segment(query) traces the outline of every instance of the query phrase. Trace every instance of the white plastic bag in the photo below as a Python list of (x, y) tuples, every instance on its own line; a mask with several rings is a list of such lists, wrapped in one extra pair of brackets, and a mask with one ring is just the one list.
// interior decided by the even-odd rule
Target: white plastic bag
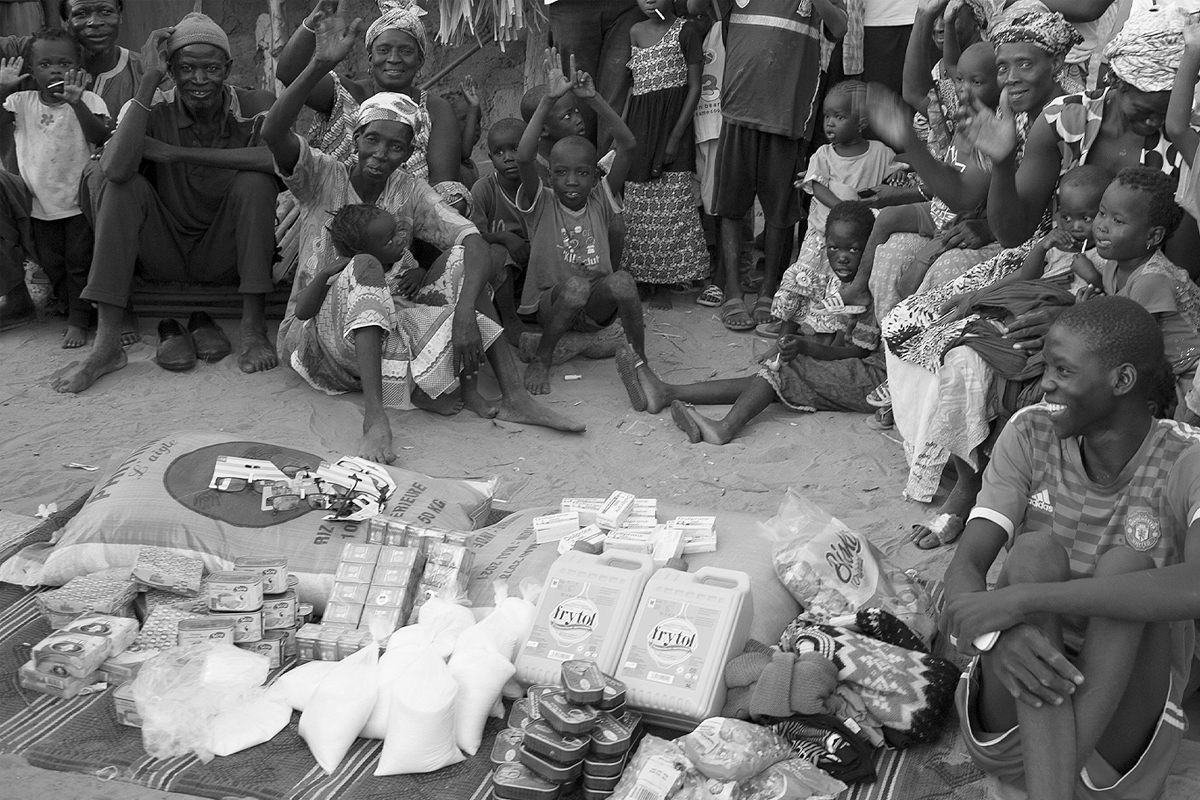
[(205, 763), (213, 758), (212, 739), (214, 722), (228, 709), (234, 712), (262, 698), (266, 692), (261, 686), (269, 671), (269, 661), (266, 656), (221, 644), (206, 642), (184, 647), (173, 647), (144, 663), (132, 687), (136, 708), (143, 721), (142, 733), (145, 749), (153, 758), (167, 758), (193, 753)]
[[(465, 760), (456, 743), (455, 726), (455, 708), (459, 689), (446, 664), (432, 647), (426, 647), (395, 660), (401, 665), (387, 691), (380, 695), (380, 705), (388, 704), (386, 735), (375, 776), (431, 772)], [(393, 655), (390, 649), (384, 660)]]
[(223, 710), (212, 722), (210, 730), (210, 749), (216, 756), (227, 756), (268, 741), (280, 732), (291, 720), (292, 709), (287, 703), (269, 693), (263, 694)]
[(486, 720), (500, 696), (504, 685), (515, 672), (514, 664), (494, 648), (486, 647), (474, 647), (467, 649), (458, 646), (449, 663), (449, 670), (460, 689), (455, 707), (455, 727), (458, 746), (466, 755), (475, 755), (479, 748)]
[(451, 587), (447, 597), (435, 595), (429, 598), (420, 608), (418, 614), (418, 624), (431, 630), (435, 649), (444, 661), (451, 656), (457, 639), (460, 633), (475, 623), (475, 618), (471, 610), (466, 604), (466, 598)]
[(759, 527), (773, 543), (773, 561), (777, 576), (802, 607), (802, 616), (815, 622), (849, 625), (838, 618), (854, 614), (863, 608), (880, 607), (905, 623), (928, 645), (936, 629), (936, 620), (930, 599), (924, 587), (887, 561), (881, 552), (866, 538), (789, 488), (777, 515)]
[(289, 670), (274, 681), (268, 690), (270, 694), (286, 703), (294, 710), (303, 712), (317, 687), (337, 664), (337, 662), (325, 661), (311, 661), (297, 666)]
[(418, 654), (431, 648), (430, 642), (408, 644), (393, 637), (389, 642), (388, 650), (379, 658), (378, 677), (378, 697), (374, 708), (359, 735), (363, 738), (383, 740), (387, 734), (391, 702), (395, 692), (417, 691), (417, 688), (406, 684), (405, 673), (409, 664)]
[(372, 640), (360, 650), (338, 662), (320, 683), (309, 700), (299, 722), (299, 733), (305, 740), (318, 764), (328, 773), (332, 773), (344, 757), (371, 715), (378, 698), (378, 645)]

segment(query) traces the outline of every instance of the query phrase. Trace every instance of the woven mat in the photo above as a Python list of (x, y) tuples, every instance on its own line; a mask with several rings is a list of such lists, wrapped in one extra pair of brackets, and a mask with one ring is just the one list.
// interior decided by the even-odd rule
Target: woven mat
[[(503, 722), (489, 719), (479, 754), (462, 763), (427, 775), (373, 777), (382, 742), (359, 739), (333, 775), (327, 775), (316, 765), (297, 729), (299, 714), (271, 742), (204, 764), (192, 756), (157, 761), (145, 755), (140, 731), (117, 723), (110, 691), (66, 700), (21, 690), (16, 680), (17, 668), (29, 658), (29, 647), (51, 631), (37, 612), (33, 597), (39, 591), (0, 583), (0, 675), (6, 676), (0, 684), (0, 752), (21, 754), (35, 767), (80, 773), (134, 783), (156, 789), (224, 800), (244, 797), (281, 800), (483, 800), (488, 796), (491, 745)], [(878, 781), (850, 788), (842, 800), (911, 800), (943, 797), (958, 800), (987, 800), (991, 795), (989, 785), (963, 749), (956, 725), (951, 724), (940, 742), (900, 752), (888, 751), (877, 756)], [(32, 529), (18, 544), (48, 541), (82, 506), (86, 495)], [(488, 523), (496, 522), (504, 513), (498, 511)], [(0, 561), (12, 552), (0, 553)]]

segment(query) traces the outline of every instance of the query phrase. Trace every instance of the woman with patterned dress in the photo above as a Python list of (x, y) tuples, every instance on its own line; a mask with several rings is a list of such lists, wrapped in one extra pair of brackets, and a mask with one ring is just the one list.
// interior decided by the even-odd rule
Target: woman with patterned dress
[(639, 142), (625, 186), (625, 218), (628, 226), (622, 263), (639, 283), (655, 286), (650, 306), (663, 309), (671, 307), (669, 289), (672, 284), (688, 283), (705, 275), (709, 261), (693, 191), (694, 147), (692, 121), (699, 98), (703, 55), (701, 35), (691, 23), (675, 16), (672, 0), (638, 0), (648, 19), (633, 26), (630, 33), (633, 54), (628, 64), (634, 82), (625, 120)]

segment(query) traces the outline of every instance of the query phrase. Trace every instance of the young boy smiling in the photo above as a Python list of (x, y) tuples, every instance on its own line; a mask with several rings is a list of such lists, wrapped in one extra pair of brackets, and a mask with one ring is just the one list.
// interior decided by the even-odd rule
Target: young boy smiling
[[(627, 271), (615, 271), (611, 238), (615, 222), (621, 215), (620, 196), (636, 139), (618, 115), (596, 93), (591, 76), (571, 69), (570, 78), (560, 70), (558, 53), (551, 47), (547, 55), (550, 66), (548, 88), (532, 115), (521, 138), (517, 158), (521, 179), (517, 206), (525, 217), (531, 245), (528, 271), (519, 309), (522, 314), (536, 314), (544, 332), (525, 374), (525, 386), (532, 395), (549, 393), (549, 372), (555, 346), (566, 331), (596, 332), (621, 319), (628, 342), (644, 361), (644, 324), (636, 283)], [(614, 135), (615, 157), (608, 175), (599, 177), (595, 147), (587, 139), (573, 135), (558, 140), (549, 152), (549, 187), (544, 184), (537, 167), (538, 149), (549, 112), (569, 93), (590, 104)]]

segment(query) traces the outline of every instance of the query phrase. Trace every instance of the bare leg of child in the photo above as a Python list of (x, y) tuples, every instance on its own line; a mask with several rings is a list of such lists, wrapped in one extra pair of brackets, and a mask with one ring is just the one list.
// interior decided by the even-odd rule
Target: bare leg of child
[(650, 309), (669, 310), (672, 306), (672, 300), (669, 286), (665, 284), (654, 284), (652, 287), (652, 293), (649, 302)]
[(392, 463), (396, 457), (394, 450), (390, 423), (383, 405), (382, 386), (382, 354), (383, 330), (374, 326), (355, 329), (354, 334), (356, 359), (363, 390), (364, 406), (363, 437), (360, 441), (357, 454), (362, 458), (381, 463)]
[(950, 249), (940, 238), (935, 238), (920, 249), (914, 259), (899, 277), (896, 284), (899, 297), (904, 299), (913, 295), (918, 292), (929, 270), (939, 257)]
[(578, 315), (588, 304), (592, 291), (589, 283), (585, 278), (573, 277), (549, 290), (551, 294), (549, 312), (543, 320), (543, 334), (533, 358), (526, 367), (524, 382), (525, 388), (533, 395), (550, 393), (549, 373), (555, 346), (564, 333), (569, 329)]
[(499, 314), (499, 320), (504, 328), (504, 335), (512, 346), (519, 347), (521, 334), (528, 328), (518, 315), (514, 290), (514, 276), (516, 267), (508, 265), (508, 250), (501, 245), (492, 243), (490, 250), (492, 258), (493, 278), (491, 282), (494, 289), (494, 303)]
[[(765, 379), (755, 376), (750, 378), (708, 382), (681, 388), (680, 397), (671, 403), (671, 416), (676, 425), (687, 434), (690, 442), (696, 443), (702, 440), (711, 444), (722, 445), (732, 440), (746, 424), (774, 402), (776, 398), (775, 390)], [(712, 404), (722, 404), (728, 401), (728, 393), (736, 384), (743, 387), (726, 416), (720, 420), (714, 420), (699, 414), (687, 403)], [(684, 400), (690, 395), (696, 400)]]
[(763, 301), (772, 299), (787, 266), (794, 235), (794, 225), (783, 228), (779, 228), (766, 224), (764, 234), (764, 279), (754, 311), (753, 317), (756, 324), (770, 322), (772, 318), (769, 308)]
[(892, 206), (881, 209), (864, 249), (858, 272), (852, 282), (841, 289), (840, 293), (845, 304), (869, 304), (871, 296), (869, 285), (876, 249), (887, 241), (894, 233), (920, 233), (922, 218), (925, 212), (913, 205)]
[(62, 349), (76, 349), (83, 346), (86, 342), (87, 337), (86, 330), (80, 326), (68, 324), (63, 336)]

